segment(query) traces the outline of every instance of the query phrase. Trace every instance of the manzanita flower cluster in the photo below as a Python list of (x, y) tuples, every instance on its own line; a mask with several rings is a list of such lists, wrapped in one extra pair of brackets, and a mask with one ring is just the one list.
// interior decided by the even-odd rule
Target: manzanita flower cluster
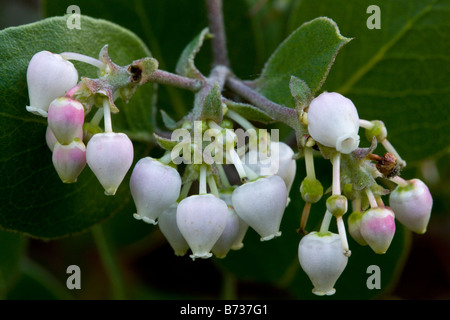
[[(214, 99), (216, 85), (201, 77), (195, 80), (204, 85), (196, 89), (203, 104), (215, 105), (221, 111), (220, 116), (213, 112), (201, 113), (197, 118), (194, 112), (177, 123), (172, 133), (172, 139), (154, 136), (166, 153), (160, 158), (146, 156), (136, 161), (133, 169), (134, 154), (133, 143), (126, 134), (113, 131), (111, 113), (118, 111), (114, 103), (118, 97), (128, 100), (138, 85), (151, 80), (158, 67), (156, 60), (149, 58), (138, 60), (125, 67), (116, 66), (109, 58), (106, 46), (100, 53), (99, 60), (74, 53), (57, 54), (46, 51), (38, 52), (30, 61), (27, 74), (30, 103), (26, 110), (48, 119), (46, 141), (53, 154), (53, 163), (58, 175), (65, 184), (75, 182), (87, 164), (98, 179), (106, 195), (114, 195), (131, 168), (129, 187), (136, 209), (132, 217), (145, 223), (158, 225), (176, 255), (182, 256), (190, 252), (191, 259), (224, 258), (231, 251), (243, 248), (246, 233), (251, 229), (259, 235), (261, 241), (270, 241), (281, 236), (280, 224), (291, 197), (301, 197), (306, 202), (302, 212), (299, 232), (303, 234), (298, 247), (299, 263), (314, 285), (313, 294), (330, 295), (335, 293), (334, 285), (346, 267), (351, 252), (347, 240), (347, 231), (359, 245), (367, 245), (378, 255), (387, 251), (395, 234), (397, 221), (416, 233), (425, 233), (432, 207), (432, 198), (426, 185), (418, 179), (406, 181), (399, 176), (399, 172), (406, 164), (387, 139), (387, 130), (381, 121), (360, 120), (356, 107), (351, 100), (335, 92), (324, 92), (297, 108), (300, 133), (297, 146), (293, 147), (277, 140), (276, 136), (256, 127), (234, 108), (228, 99)], [(332, 175), (330, 194), (326, 200), (325, 213), (319, 230), (308, 232), (306, 228), (311, 205), (320, 201), (327, 192), (317, 178), (314, 168), (314, 154), (320, 154), (331, 161)], [(99, 69), (99, 79), (78, 78), (78, 73), (70, 59), (91, 63)], [(291, 190), (296, 173), (297, 160), (301, 157), (305, 158), (306, 172), (299, 190)], [(233, 129), (236, 125), (253, 134), (243, 143)], [(360, 148), (360, 128), (364, 129), (367, 137), (372, 144), (370, 148)], [(391, 192), (377, 183), (378, 178), (390, 180), (398, 186)], [(373, 153), (379, 143), (387, 150), (383, 156)], [(338, 233), (328, 231), (333, 217), (336, 221)], [(389, 194), (389, 206), (385, 205), (382, 196)], [(94, 106), (97, 112), (86, 121)], [(195, 137), (199, 135), (202, 139), (199, 144)], [(351, 204), (351, 212), (345, 217)], [(201, 161), (192, 163), (193, 158)], [(182, 86), (191, 86), (183, 82)]]

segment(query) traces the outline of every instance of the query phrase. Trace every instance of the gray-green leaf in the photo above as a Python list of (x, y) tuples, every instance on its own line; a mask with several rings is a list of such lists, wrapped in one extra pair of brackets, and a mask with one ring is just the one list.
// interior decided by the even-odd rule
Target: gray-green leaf
[(280, 104), (290, 107), (295, 107), (295, 101), (291, 94), (289, 86), (291, 76), (294, 76), (304, 81), (309, 87), (312, 94), (315, 94), (321, 87), (327, 76), (337, 54), (341, 47), (352, 40), (341, 35), (337, 26), (333, 20), (325, 17), (320, 17), (304, 24), (294, 31), (277, 49), (269, 59), (264, 68), (260, 77), (256, 81), (257, 90), (270, 99)]

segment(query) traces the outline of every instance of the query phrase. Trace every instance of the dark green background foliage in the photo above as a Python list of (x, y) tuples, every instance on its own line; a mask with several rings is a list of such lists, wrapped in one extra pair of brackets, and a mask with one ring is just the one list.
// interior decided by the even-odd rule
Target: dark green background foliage
[[(158, 60), (161, 69), (173, 72), (184, 47), (208, 25), (204, 0), (166, 0), (92, 1), (46, 0), (42, 4), (43, 17), (57, 17), (33, 24), (0, 31), (0, 144), (0, 227), (6, 231), (0, 231), (0, 297), (12, 299), (102, 299), (106, 298), (155, 299), (190, 298), (240, 298), (315, 299), (309, 280), (298, 264), (297, 249), (300, 237), (296, 232), (304, 203), (299, 194), (299, 185), (305, 174), (303, 160), (297, 160), (298, 173), (290, 194), (291, 200), (283, 218), (280, 238), (262, 244), (253, 230), (248, 231), (243, 250), (230, 252), (224, 260), (213, 259), (192, 262), (189, 257), (176, 257), (157, 227), (146, 225), (131, 218), (135, 209), (130, 196), (127, 177), (115, 197), (105, 197), (100, 185), (87, 167), (74, 185), (63, 185), (54, 171), (44, 137), (46, 121), (27, 112), (26, 66), (33, 54), (41, 50), (78, 52), (96, 57), (105, 43), (114, 62), (125, 65), (136, 59), (151, 55)], [(288, 89), (290, 75), (294, 74), (308, 84), (315, 96), (324, 91), (337, 91), (353, 100), (362, 119), (384, 121), (388, 130), (388, 137), (409, 165), (402, 175), (407, 179), (419, 177), (428, 183), (434, 198), (433, 214), (427, 234), (419, 236), (411, 233), (399, 225), (391, 247), (385, 255), (378, 255), (350, 239), (351, 256), (347, 267), (336, 285), (337, 294), (322, 299), (424, 298), (450, 298), (448, 253), (449, 235), (449, 118), (450, 25), (448, 0), (365, 1), (361, 0), (224, 0), (224, 11), (228, 50), (233, 71), (243, 80), (254, 80), (261, 93), (277, 102), (293, 107), (294, 101)], [(164, 130), (160, 109), (177, 121), (191, 109), (193, 101), (192, 93), (171, 87), (146, 84), (133, 97), (128, 105), (119, 102), (120, 113), (113, 116), (114, 130), (126, 132), (135, 142), (135, 161), (146, 155), (160, 155), (150, 137), (155, 127)], [(65, 286), (66, 268), (73, 263), (82, 269), (82, 290), (70, 291)], [(65, 28), (67, 6), (77, 4), (83, 15), (80, 31)], [(211, 63), (210, 40), (206, 40), (194, 63), (207, 76)], [(366, 285), (367, 269), (371, 264), (381, 267), (381, 290), (369, 290)], [(107, 276), (98, 250), (104, 243), (113, 254), (116, 276)], [(316, 158), (317, 177), (327, 189), (331, 183), (330, 161)], [(367, 29), (367, 7), (374, 4), (381, 8), (381, 29)], [(307, 230), (316, 230), (326, 208), (323, 200), (313, 206)], [(318, 17), (327, 17), (336, 22), (340, 34), (330, 25), (318, 21), (302, 26)], [(77, 63), (80, 75), (95, 77), (93, 68)], [(292, 143), (292, 136), (285, 126), (271, 125), (282, 130), (282, 139)], [(362, 145), (369, 145), (361, 131)]]

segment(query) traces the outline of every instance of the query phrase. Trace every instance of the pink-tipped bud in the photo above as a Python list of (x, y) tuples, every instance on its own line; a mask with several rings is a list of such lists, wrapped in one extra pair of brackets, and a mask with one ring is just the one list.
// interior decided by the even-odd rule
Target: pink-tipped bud
[(302, 268), (310, 279), (314, 287), (312, 291), (315, 294), (320, 296), (327, 295), (332, 295), (336, 292), (334, 285), (342, 273), (346, 266), (349, 258), (343, 253), (340, 235), (328, 232), (324, 233), (316, 232), (311, 232), (302, 238), (299, 244), (298, 253), (299, 262)]
[(67, 145), (63, 145), (58, 142), (55, 144), (52, 157), (53, 164), (62, 182), (67, 183), (72, 183), (76, 182), (78, 177), (84, 168), (86, 164), (86, 147), (80, 139), (76, 139)]
[(87, 163), (105, 190), (105, 195), (114, 195), (125, 176), (131, 166), (133, 159), (133, 145), (130, 139), (123, 133), (111, 133), (100, 133), (93, 136), (89, 141), (87, 145), (86, 155)]
[(160, 214), (175, 202), (178, 198), (180, 194), (181, 184), (181, 178), (177, 170), (169, 166), (164, 164), (157, 160), (149, 157), (145, 157), (137, 162), (133, 170), (130, 180), (130, 190), (138, 212), (134, 214), (134, 217), (147, 223), (156, 224), (156, 221)]
[(159, 225), (160, 230), (163, 234), (174, 251), (174, 254), (178, 256), (183, 256), (188, 252), (189, 246), (180, 231), (177, 224), (176, 218), (178, 203), (173, 203), (171, 206), (162, 212), (158, 219)]
[(48, 124), (58, 142), (62, 144), (69, 144), (73, 139), (79, 135), (80, 130), (83, 131), (84, 115), (84, 107), (80, 102), (74, 99), (66, 97), (59, 97), (52, 101), (48, 110)]
[(431, 213), (433, 202), (431, 194), (427, 186), (420, 179), (413, 179), (408, 181), (408, 186), (398, 186), (390, 195), (389, 202), (390, 206), (395, 212), (396, 219), (409, 229), (419, 234), (425, 234)]
[(78, 72), (72, 63), (66, 60), (62, 56), (46, 51), (42, 51), (35, 54), (30, 61), (27, 70), (27, 80), (30, 105), (26, 107), (28, 111), (47, 118), (47, 113), (50, 103), (56, 98), (65, 95), (67, 91), (76, 85), (78, 81)]
[(372, 208), (366, 211), (361, 218), (360, 227), (360, 233), (364, 239), (375, 253), (380, 254), (384, 254), (390, 246), (395, 233), (395, 218), (394, 213), (389, 207), (378, 207), (376, 208)]
[(307, 115), (308, 121), (308, 131), (312, 138), (323, 145), (334, 148), (341, 153), (347, 154), (353, 151), (359, 146), (360, 138), (358, 134), (359, 126), (359, 117), (356, 108), (351, 100), (335, 92), (324, 92), (314, 99), (310, 104)]
[(179, 203), (176, 217), (178, 226), (181, 233), (186, 240), (192, 252), (190, 256), (192, 259), (201, 258), (206, 259), (212, 256), (211, 250), (223, 232), (227, 224), (228, 212), (228, 207), (224, 201), (211, 194), (197, 195), (190, 196), (184, 199)]
[(284, 211), (286, 206), (287, 198), (287, 192), (286, 185), (283, 179), (277, 175), (274, 175), (243, 184), (234, 190), (232, 196), (232, 200), (233, 206), (240, 218), (241, 218), (261, 236), (261, 241), (269, 240), (281, 235), (279, 229)]

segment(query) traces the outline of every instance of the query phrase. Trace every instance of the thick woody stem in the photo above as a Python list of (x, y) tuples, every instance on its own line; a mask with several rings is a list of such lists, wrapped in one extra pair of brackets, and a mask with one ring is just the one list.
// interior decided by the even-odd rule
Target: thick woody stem
[(213, 35), (212, 42), (213, 60), (214, 58), (213, 64), (214, 66), (221, 65), (229, 67), (230, 65), (228, 58), (225, 30), (223, 17), (222, 6), (222, 0), (206, 0), (207, 9), (208, 13), (209, 27), (210, 30)]

